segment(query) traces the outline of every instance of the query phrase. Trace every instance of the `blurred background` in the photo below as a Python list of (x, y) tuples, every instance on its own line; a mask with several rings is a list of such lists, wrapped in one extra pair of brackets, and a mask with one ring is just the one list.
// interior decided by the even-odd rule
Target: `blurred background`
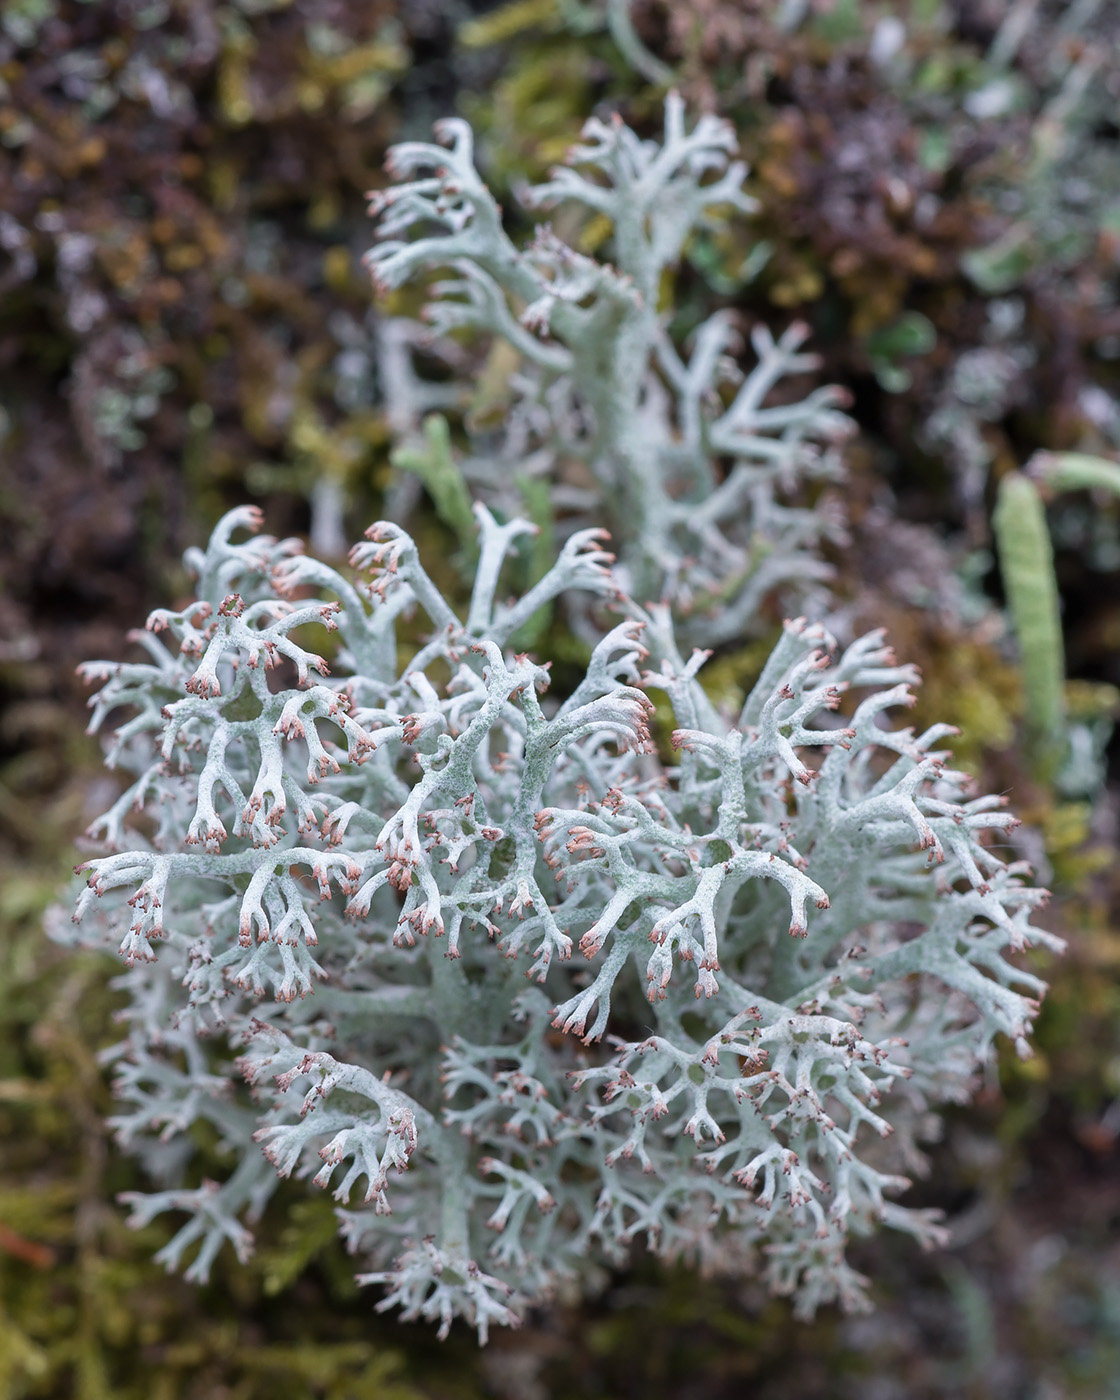
[[(1032, 749), (1031, 640), (997, 563), (992, 517), (1002, 484), (1046, 451), (1120, 461), (1120, 6), (1102, 0), (513, 0), (6, 0), (0, 8), (0, 1161), (0, 1396), (208, 1400), (612, 1398), (833, 1397), (1120, 1397), (1120, 890), (1115, 719), (1120, 683), (1120, 497), (1106, 471), (1092, 489), (1040, 489), (1063, 611), (1065, 656), (1056, 660), (1072, 759), (1056, 777)], [(127, 631), (188, 586), (178, 557), (232, 504), (259, 502), (271, 532), (303, 534), (331, 554), (397, 499), (422, 538), (446, 539), (432, 506), (402, 490), (389, 454), (400, 435), (400, 346), (391, 329), (420, 308), (417, 288), (376, 304), (360, 259), (372, 239), (363, 194), (385, 185), (385, 149), (456, 112), (476, 126), (480, 165), (517, 233), (532, 233), (514, 191), (560, 158), (590, 113), (612, 110), (654, 135), (667, 86), (734, 123), (760, 212), (690, 246), (670, 292), (683, 333), (720, 306), (777, 330), (803, 318), (822, 361), (817, 381), (847, 385), (858, 432), (847, 447), (849, 544), (832, 547), (838, 599), (853, 622), (888, 626), (898, 651), (925, 669), (921, 713), (962, 727), (958, 756), (1029, 823), (1034, 864), (1056, 895), (1046, 923), (1070, 939), (1040, 1021), (1034, 1059), (994, 1064), (971, 1106), (953, 1110), (914, 1199), (949, 1212), (952, 1245), (932, 1256), (885, 1235), (861, 1246), (856, 1262), (876, 1280), (874, 1314), (801, 1323), (754, 1284), (716, 1284), (639, 1258), (595, 1299), (561, 1302), (479, 1351), (465, 1328), (438, 1345), (429, 1329), (378, 1317), (336, 1240), (332, 1204), (291, 1186), (264, 1221), (252, 1262), (222, 1258), (211, 1285), (196, 1290), (150, 1262), (173, 1225), (129, 1231), (115, 1194), (145, 1184), (104, 1127), (112, 1103), (97, 1052), (115, 1040), (113, 965), (63, 955), (44, 940), (41, 915), (70, 879), (84, 825), (115, 789), (85, 728), (79, 660), (124, 655)], [(759, 653), (728, 650), (711, 674), (742, 684)], [(464, 343), (462, 373), (498, 372)]]

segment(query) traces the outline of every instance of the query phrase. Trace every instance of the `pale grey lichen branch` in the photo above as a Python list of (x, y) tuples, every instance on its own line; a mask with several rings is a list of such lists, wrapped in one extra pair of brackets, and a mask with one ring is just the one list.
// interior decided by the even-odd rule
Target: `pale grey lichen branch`
[(841, 390), (822, 387), (792, 401), (774, 401), (780, 381), (816, 370), (817, 360), (801, 351), (808, 329), (797, 323), (776, 339), (761, 325), (750, 333), (755, 365), (745, 374), (734, 358), (741, 341), (729, 312), (717, 312), (695, 330), (689, 347), (674, 343), (660, 299), (664, 282), (696, 233), (753, 210), (730, 126), (706, 115), (689, 128), (679, 95), (669, 94), (661, 141), (643, 140), (620, 120), (592, 120), (552, 178), (519, 194), (527, 208), (575, 207), (610, 230), (610, 263), (576, 250), (545, 225), (525, 248), (509, 238), (496, 202), (475, 168), (471, 132), (461, 120), (439, 124), (440, 146), (411, 141), (393, 149), (388, 167), (399, 183), (371, 197), (381, 240), (366, 257), (376, 284), (389, 289), (437, 268), (455, 274), (434, 284), (426, 314), (437, 335), (466, 329), (506, 341), (519, 362), (509, 381), (511, 401), (502, 434), (478, 434), (461, 466), (472, 489), (508, 515), (516, 514), (526, 472), (549, 481), (558, 511), (577, 529), (580, 491), (570, 480), (572, 463), (584, 463), (594, 481), (596, 516), (609, 524), (619, 545), (621, 580), (639, 600), (669, 599), (689, 640), (717, 643), (758, 629), (764, 605), (778, 595), (814, 599), (828, 575), (816, 546), (842, 529), (836, 505), (795, 499), (810, 478), (836, 479), (840, 469), (837, 444), (848, 432)]

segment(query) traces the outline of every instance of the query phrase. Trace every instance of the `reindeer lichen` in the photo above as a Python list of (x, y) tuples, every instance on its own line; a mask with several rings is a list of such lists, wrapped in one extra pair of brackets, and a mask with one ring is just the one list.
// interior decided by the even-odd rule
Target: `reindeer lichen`
[[(261, 523), (252, 509), (234, 510), (188, 560), (198, 577), (198, 601), (149, 618), (144, 661), (92, 665), (94, 727), (125, 712), (108, 756), (133, 782), (92, 829), (106, 850), (86, 862), (78, 938), (123, 953), (126, 1037), (116, 1049), (119, 1139), (140, 1155), (162, 1189), (132, 1199), (134, 1221), (179, 1211), (188, 1217), (161, 1257), (203, 1279), (226, 1241), (242, 1257), (280, 1174), (334, 1190), (341, 1232), (386, 1306), (448, 1326), (462, 1316), (482, 1338), (561, 1286), (623, 1261), (639, 1236), (657, 1254), (732, 1272), (758, 1269), (805, 1314), (828, 1300), (861, 1307), (866, 1283), (845, 1260), (846, 1241), (883, 1223), (932, 1244), (941, 1237), (933, 1213), (898, 1203), (941, 1103), (964, 1099), (999, 1033), (1024, 1049), (1043, 984), (1005, 953), (1060, 941), (1029, 922), (1045, 895), (996, 850), (1014, 818), (948, 766), (945, 725), (918, 734), (888, 726), (886, 712), (911, 703), (916, 676), (871, 632), (839, 653), (821, 625), (790, 621), (739, 715), (717, 713), (697, 681), (706, 653), (679, 654), (667, 608), (633, 603), (596, 530), (571, 534), (553, 567), (520, 599), (498, 601), (503, 564), (529, 525), (477, 508), (479, 562), (465, 619), (439, 593), (402, 528), (378, 523), (352, 553), (355, 579), (303, 555), (294, 542), (234, 536)], [(543, 606), (576, 590), (604, 625), (583, 677), (569, 695), (550, 696), (548, 668), (508, 643)], [(236, 1161), (226, 1182), (188, 1186), (195, 1124), (208, 1123)], [(647, 722), (655, 700), (674, 715), (673, 754), (656, 751)], [(332, 635), (330, 662), (309, 648), (314, 627)]]
[(548, 481), (557, 512), (570, 521), (608, 525), (618, 543), (620, 576), (635, 597), (669, 599), (684, 637), (705, 646), (725, 642), (757, 628), (763, 602), (774, 596), (812, 597), (831, 573), (818, 551), (822, 538), (839, 535), (842, 523), (833, 501), (810, 505), (791, 496), (805, 481), (836, 479), (841, 469), (836, 444), (848, 432), (843, 390), (823, 386), (800, 398), (772, 392), (784, 378), (815, 369), (816, 358), (801, 351), (809, 328), (796, 322), (777, 338), (761, 323), (750, 332), (756, 362), (746, 375), (732, 356), (740, 338), (730, 311), (717, 311), (693, 330), (687, 350), (675, 342), (661, 300), (663, 284), (695, 232), (718, 226), (727, 213), (755, 208), (742, 188), (746, 167), (730, 158), (737, 145), (731, 125), (706, 115), (689, 131), (678, 95), (666, 100), (663, 141), (642, 140), (619, 119), (588, 121), (582, 139), (548, 181), (519, 192), (525, 207), (579, 211), (586, 227), (610, 232), (611, 263), (576, 250), (548, 224), (522, 249), (506, 233), (497, 203), (474, 166), (472, 129), (459, 118), (438, 124), (439, 145), (409, 141), (390, 150), (389, 169), (399, 182), (371, 197), (381, 240), (366, 258), (379, 287), (393, 289), (431, 269), (453, 274), (436, 284), (425, 313), (436, 336), (466, 330), (505, 342), (513, 358), (510, 406), (500, 433), (478, 433), (461, 467), (474, 493), (509, 516), (518, 512), (525, 481)]

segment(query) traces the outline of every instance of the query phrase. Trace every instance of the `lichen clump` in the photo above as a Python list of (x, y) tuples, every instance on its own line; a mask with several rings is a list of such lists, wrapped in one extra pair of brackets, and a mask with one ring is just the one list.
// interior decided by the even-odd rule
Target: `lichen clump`
[[(576, 532), (528, 594), (499, 602), (503, 568), (532, 526), (478, 508), (478, 565), (465, 618), (444, 600), (403, 529), (379, 523), (352, 552), (353, 578), (303, 555), (294, 541), (233, 537), (260, 524), (255, 511), (233, 511), (188, 559), (198, 578), (198, 601), (149, 618), (146, 661), (96, 666), (95, 726), (126, 711), (108, 758), (135, 781), (94, 827), (107, 852), (87, 862), (78, 938), (125, 954), (126, 1036), (116, 1051), (119, 1133), (165, 1189), (131, 1198), (136, 1221), (173, 1209), (189, 1216), (162, 1256), (203, 1279), (227, 1239), (242, 1257), (280, 1172), (335, 1189), (340, 1230), (389, 1306), (448, 1325), (461, 1315), (484, 1336), (554, 1290), (624, 1260), (631, 1242), (732, 1273), (759, 1269), (806, 1314), (827, 1300), (860, 1307), (866, 1283), (845, 1261), (846, 1241), (882, 1222), (933, 1243), (940, 1231), (930, 1213), (897, 1203), (941, 1103), (963, 1099), (999, 1032), (1024, 1045), (1043, 985), (1005, 952), (1060, 941), (1029, 922), (1045, 896), (994, 845), (1013, 823), (1000, 798), (975, 796), (939, 746), (949, 731), (888, 728), (886, 712), (909, 703), (916, 678), (872, 632), (839, 653), (822, 625), (790, 621), (739, 715), (718, 713), (697, 680), (707, 653), (679, 654), (668, 609), (628, 598), (599, 532)], [(582, 679), (567, 696), (552, 697), (547, 666), (515, 650), (517, 634), (544, 605), (577, 592), (602, 628)], [(226, 1182), (188, 1186), (195, 1123), (209, 1123), (237, 1162)], [(656, 699), (675, 719), (671, 754), (656, 751), (647, 724)], [(332, 634), (331, 663), (309, 648), (314, 626)]]

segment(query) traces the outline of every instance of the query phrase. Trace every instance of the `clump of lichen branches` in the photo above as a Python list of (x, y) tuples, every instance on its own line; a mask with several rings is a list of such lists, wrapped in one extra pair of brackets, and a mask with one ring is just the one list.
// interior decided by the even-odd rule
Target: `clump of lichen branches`
[[(448, 607), (401, 528), (379, 523), (352, 553), (356, 579), (302, 555), (291, 541), (232, 539), (255, 515), (235, 511), (192, 558), (199, 601), (150, 617), (145, 662), (87, 668), (100, 681), (94, 723), (126, 708), (109, 756), (135, 780), (92, 830), (110, 849), (86, 863), (79, 938), (121, 947), (128, 1033), (116, 1051), (119, 1136), (167, 1186), (131, 1200), (138, 1224), (171, 1209), (189, 1216), (161, 1257), (203, 1279), (225, 1241), (243, 1256), (280, 1173), (335, 1190), (340, 1231), (392, 1305), (448, 1326), (461, 1314), (484, 1336), (565, 1281), (624, 1258), (629, 1242), (733, 1272), (757, 1266), (807, 1314), (825, 1300), (860, 1307), (865, 1283), (845, 1261), (846, 1240), (884, 1221), (931, 1243), (940, 1236), (930, 1213), (896, 1204), (933, 1104), (962, 1098), (1000, 1031), (1024, 1046), (1043, 985), (1003, 952), (1058, 941), (1029, 923), (1043, 896), (989, 842), (1014, 823), (998, 798), (975, 797), (939, 747), (945, 725), (918, 735), (882, 723), (917, 679), (872, 632), (839, 654), (821, 626), (790, 622), (739, 716), (716, 713), (695, 678), (707, 654), (679, 655), (668, 609), (638, 607), (620, 587), (597, 532), (576, 534), (528, 595), (499, 602), (501, 567), (528, 523), (500, 524), (479, 505), (479, 567), (465, 618)], [(539, 607), (577, 589), (615, 612), (573, 693), (551, 699), (546, 668), (508, 643)], [(226, 1182), (184, 1186), (196, 1121), (209, 1122), (238, 1161)], [(663, 767), (649, 743), (650, 690), (669, 696), (678, 760)], [(414, 608), (427, 617), (427, 641), (400, 665), (396, 626)], [(339, 633), (332, 668), (307, 645), (309, 623)], [(859, 701), (844, 721), (834, 714), (850, 691)], [(238, 1048), (241, 1090), (222, 1046)]]

